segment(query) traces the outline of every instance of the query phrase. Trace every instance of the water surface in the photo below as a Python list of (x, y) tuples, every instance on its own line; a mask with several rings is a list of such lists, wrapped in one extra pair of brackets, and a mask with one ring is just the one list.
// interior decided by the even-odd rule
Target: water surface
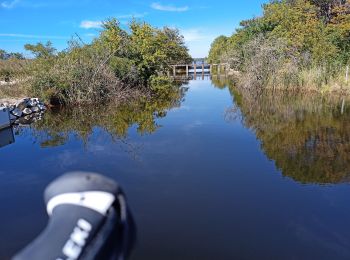
[(109, 107), (93, 110), (66, 110), (46, 114), (43, 121), (38, 122), (29, 127), (15, 129), (15, 143), (0, 148), (1, 167), (0, 172), (0, 221), (0, 259), (7, 259), (34, 238), (46, 224), (47, 218), (42, 197), (44, 188), (55, 178), (68, 171), (83, 170), (100, 172), (118, 181), (124, 189), (137, 226), (137, 241), (130, 259), (350, 259), (350, 188), (349, 184), (350, 168), (350, 115), (346, 107), (342, 109), (340, 100), (321, 97), (291, 96), (252, 95), (236, 89), (226, 82), (203, 80), (191, 80), (181, 91), (156, 102), (143, 102), (117, 108)]

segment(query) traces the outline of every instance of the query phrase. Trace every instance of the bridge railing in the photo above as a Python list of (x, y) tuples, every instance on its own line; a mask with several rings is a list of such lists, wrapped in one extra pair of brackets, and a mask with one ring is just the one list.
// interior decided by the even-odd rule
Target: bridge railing
[(182, 69), (181, 70), (181, 74), (187, 73), (186, 74), (187, 78), (190, 74), (190, 70), (193, 70), (193, 73), (196, 77), (196, 74), (200, 73), (204, 74), (206, 71), (213, 75), (217, 75), (226, 74), (228, 73), (230, 69), (230, 65), (227, 63), (211, 64), (207, 64), (204, 63), (200, 64), (183, 64), (169, 65), (169, 69), (168, 76), (170, 76), (172, 70), (172, 77), (176, 77), (178, 70)]

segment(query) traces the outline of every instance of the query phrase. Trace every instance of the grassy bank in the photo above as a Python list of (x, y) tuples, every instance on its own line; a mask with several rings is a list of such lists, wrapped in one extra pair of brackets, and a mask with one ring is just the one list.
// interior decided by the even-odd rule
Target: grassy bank
[(25, 49), (32, 52), (34, 58), (29, 60), (23, 60), (13, 57), (2, 60), (3, 67), (0, 71), (0, 77), (7, 81), (11, 79), (21, 80), (21, 84), (16, 86), (4, 85), (0, 87), (0, 94), (11, 95), (10, 88), (16, 96), (17, 92), (26, 93), (39, 97), (51, 103), (74, 104), (89, 102), (97, 102), (113, 100), (121, 100), (136, 96), (148, 96), (167, 92), (174, 86), (166, 76), (169, 64), (189, 62), (191, 58), (183, 39), (178, 30), (166, 27), (160, 29), (143, 22), (132, 21), (127, 30), (122, 29), (117, 19), (111, 19), (104, 22), (99, 35), (89, 44), (83, 43), (78, 37), (68, 42), (68, 46), (65, 50), (58, 52), (51, 43), (25, 44)]
[(346, 80), (346, 69), (349, 64), (350, 56), (350, 2), (333, 0), (295, 0), (291, 1), (284, 0), (280, 1), (271, 1), (263, 6), (263, 16), (241, 22), (241, 26), (231, 37), (219, 36), (212, 44), (208, 59), (210, 63), (229, 62), (232, 68), (241, 72), (239, 80), (240, 84), (248, 88), (294, 89), (324, 91), (344, 91), (349, 93), (350, 82)]

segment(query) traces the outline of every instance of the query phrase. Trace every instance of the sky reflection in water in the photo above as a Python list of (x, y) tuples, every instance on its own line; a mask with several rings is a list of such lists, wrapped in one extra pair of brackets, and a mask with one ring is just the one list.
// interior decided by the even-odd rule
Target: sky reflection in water
[(131, 259), (348, 259), (350, 255), (350, 188), (348, 184), (350, 163), (349, 158), (349, 110), (341, 114), (338, 100), (301, 97), (293, 99), (287, 97), (278, 102), (266, 95), (252, 96), (218, 81), (198, 80), (190, 82), (182, 92), (155, 104), (144, 102), (116, 110), (111, 107), (93, 111), (87, 116), (79, 111), (68, 110), (53, 114), (47, 114), (42, 122), (15, 131), (16, 143), (0, 148), (1, 167), (0, 172), (0, 220), (0, 259), (7, 259), (34, 238), (46, 224), (47, 218), (42, 197), (47, 184), (66, 171), (83, 170), (100, 172), (118, 181), (124, 187), (137, 227), (137, 243), (132, 254)]

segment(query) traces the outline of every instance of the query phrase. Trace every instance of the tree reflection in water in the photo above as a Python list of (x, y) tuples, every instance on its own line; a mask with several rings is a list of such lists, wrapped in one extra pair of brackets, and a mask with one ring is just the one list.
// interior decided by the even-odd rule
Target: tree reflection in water
[[(179, 107), (188, 88), (183, 83), (182, 87), (175, 86), (165, 94), (133, 101), (126, 104), (105, 104), (102, 106), (93, 106), (93, 105), (78, 107), (68, 107), (57, 110), (48, 111), (45, 115), (43, 120), (39, 121), (32, 125), (30, 130), (35, 142), (39, 143), (42, 148), (57, 146), (66, 144), (72, 136), (78, 138), (85, 144), (87, 144), (95, 128), (100, 128), (109, 134), (114, 141), (120, 141), (127, 146), (131, 146), (127, 142), (128, 129), (135, 124), (140, 135), (153, 133), (161, 126), (157, 124), (156, 118), (161, 118), (166, 116), (168, 110), (175, 107)], [(16, 134), (21, 134), (21, 132), (27, 130), (19, 128)]]
[(261, 147), (269, 159), (273, 160), (282, 174), (302, 183), (325, 184), (332, 184), (350, 181), (350, 109), (346, 106), (350, 101), (344, 99), (338, 95), (328, 95), (284, 92), (280, 91), (271, 91), (259, 92), (235, 87), (231, 81), (228, 85), (234, 101), (233, 107), (226, 112), (226, 120), (235, 120), (240, 119), (245, 126), (253, 130), (261, 143)]

